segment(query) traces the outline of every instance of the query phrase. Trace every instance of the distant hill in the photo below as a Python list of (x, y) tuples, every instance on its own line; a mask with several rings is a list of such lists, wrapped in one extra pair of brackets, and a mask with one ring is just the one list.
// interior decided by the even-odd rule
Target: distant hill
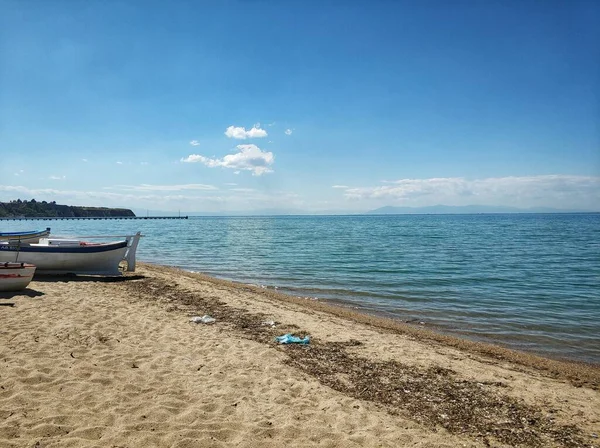
[(417, 207), (401, 207), (387, 206), (366, 212), (365, 214), (376, 214), (380, 215), (387, 214), (470, 214), (493, 213), (580, 213), (591, 212), (588, 210), (568, 210), (543, 207), (537, 207), (525, 209), (505, 206), (491, 206), (479, 205), (457, 206), (435, 205), (437, 206)]
[(134, 217), (135, 215), (130, 209), (118, 208), (92, 207), (60, 205), (53, 201), (49, 202), (43, 201), (39, 202), (34, 199), (30, 201), (17, 199), (18, 200), (7, 202), (0, 202), (0, 218), (21, 217)]

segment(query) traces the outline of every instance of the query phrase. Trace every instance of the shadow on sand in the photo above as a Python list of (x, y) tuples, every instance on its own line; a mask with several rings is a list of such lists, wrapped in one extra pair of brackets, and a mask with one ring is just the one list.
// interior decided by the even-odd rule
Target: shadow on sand
[(102, 282), (111, 283), (126, 282), (134, 280), (139, 280), (147, 277), (143, 275), (109, 276), (80, 275), (70, 274), (63, 274), (61, 275), (35, 275), (33, 281), (36, 282)]
[[(72, 274), (65, 274), (63, 275), (38, 275), (34, 276), (34, 282), (46, 283), (47, 282), (102, 282), (111, 283), (126, 282), (134, 280), (139, 280), (147, 277), (143, 275), (111, 276), (78, 275)], [(46, 293), (29, 288), (18, 291), (10, 291), (0, 292), (0, 306), (13, 306), (15, 303), (6, 302), (2, 302), (2, 300), (23, 297), (35, 298), (46, 295), (44, 294)]]
[[(39, 297), (45, 295), (45, 293), (28, 288), (18, 291), (12, 291), (0, 292), (0, 300), (16, 298), (21, 296), (26, 297), (32, 298)], [(5, 306), (12, 306), (12, 304), (0, 302), (0, 306), (4, 305)]]

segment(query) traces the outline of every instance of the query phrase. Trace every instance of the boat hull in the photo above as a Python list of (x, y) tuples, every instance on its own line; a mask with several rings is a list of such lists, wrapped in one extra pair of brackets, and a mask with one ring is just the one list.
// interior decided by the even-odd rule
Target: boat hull
[(36, 268), (35, 266), (29, 264), (13, 263), (6, 263), (4, 264), (0, 264), (0, 292), (13, 291), (17, 291), (25, 289), (31, 281), (35, 272)]
[(36, 245), (17, 247), (9, 245), (0, 245), (0, 263), (7, 262), (21, 262), (33, 264), (37, 267), (36, 274), (77, 274), (100, 275), (122, 275), (118, 265), (124, 258), (127, 251), (127, 241), (122, 242), (92, 245), (85, 245), (73, 247), (50, 246)]

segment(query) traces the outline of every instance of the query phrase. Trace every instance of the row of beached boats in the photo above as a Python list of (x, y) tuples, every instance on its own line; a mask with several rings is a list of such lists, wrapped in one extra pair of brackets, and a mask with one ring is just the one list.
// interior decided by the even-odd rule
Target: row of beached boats
[[(35, 274), (51, 274), (122, 275), (123, 269), (127, 271), (134, 271), (136, 262), (135, 255), (141, 234), (122, 236), (122, 240), (110, 242), (92, 242), (79, 239), (53, 238), (50, 235), (51, 228), (39, 231), (17, 232), (0, 232), (0, 291), (17, 290), (25, 288)], [(107, 238), (106, 236), (86, 237), (92, 239)]]

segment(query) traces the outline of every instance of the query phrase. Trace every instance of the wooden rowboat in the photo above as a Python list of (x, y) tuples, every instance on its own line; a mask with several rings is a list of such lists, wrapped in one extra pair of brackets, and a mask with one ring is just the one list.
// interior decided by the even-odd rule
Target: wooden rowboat
[(135, 271), (135, 254), (141, 233), (135, 235), (126, 237), (124, 241), (105, 243), (98, 243), (75, 240), (42, 238), (39, 243), (25, 245), (4, 243), (0, 243), (0, 263), (9, 262), (23, 262), (33, 264), (37, 267), (36, 274), (76, 274), (99, 275), (121, 275), (120, 262), (127, 261), (127, 271)]
[(9, 243), (18, 242), (24, 244), (38, 243), (41, 238), (49, 237), (51, 228), (47, 228), (44, 230), (31, 231), (19, 232), (0, 232), (0, 241), (5, 242), (11, 242)]
[(18, 291), (26, 288), (32, 279), (36, 269), (35, 265), (23, 263), (2, 263), (0, 266), (0, 291)]

